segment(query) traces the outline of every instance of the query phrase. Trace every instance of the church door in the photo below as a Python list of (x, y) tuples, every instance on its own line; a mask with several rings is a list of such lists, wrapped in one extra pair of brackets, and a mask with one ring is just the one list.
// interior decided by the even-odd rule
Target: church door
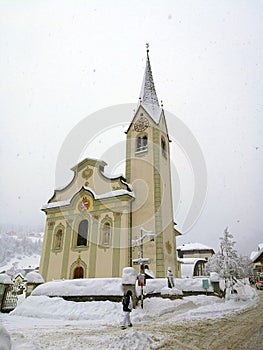
[(83, 278), (84, 276), (84, 272), (83, 268), (79, 266), (80, 267), (76, 267), (74, 271), (74, 277), (72, 278), (76, 279)]

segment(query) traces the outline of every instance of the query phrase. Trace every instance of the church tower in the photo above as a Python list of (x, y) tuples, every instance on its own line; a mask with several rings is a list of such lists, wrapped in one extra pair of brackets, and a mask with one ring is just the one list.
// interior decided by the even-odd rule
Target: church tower
[[(146, 66), (141, 89), (138, 106), (131, 123), (127, 131), (126, 146), (126, 178), (128, 183), (131, 184), (135, 195), (135, 199), (131, 205), (130, 223), (131, 231), (131, 241), (139, 238), (141, 234), (147, 231), (153, 231), (155, 234), (155, 241), (143, 241), (143, 254), (145, 258), (150, 258), (150, 264), (149, 269), (153, 271), (156, 277), (165, 277), (168, 266), (172, 268), (176, 277), (179, 273), (177, 262), (176, 243), (176, 235), (179, 233), (174, 229), (170, 161), (169, 136), (164, 112), (162, 102), (160, 106), (156, 92), (150, 62), (148, 44), (147, 49)], [(135, 248), (130, 248), (130, 260), (138, 258), (138, 250)]]

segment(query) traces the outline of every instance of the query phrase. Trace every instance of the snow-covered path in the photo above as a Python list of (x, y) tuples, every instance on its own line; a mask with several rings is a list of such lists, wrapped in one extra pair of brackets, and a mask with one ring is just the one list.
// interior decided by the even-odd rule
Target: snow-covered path
[[(133, 311), (132, 316), (134, 327), (123, 331), (119, 326), (121, 317), (120, 304), (112, 303), (113, 310), (109, 309), (110, 305), (99, 302), (95, 303), (85, 303), (85, 307), (93, 309), (93, 316), (86, 320), (74, 319), (74, 313), (71, 312), (71, 320), (58, 316), (59, 310), (55, 311), (53, 307), (49, 306), (53, 313), (49, 318), (35, 318), (15, 315), (0, 315), (4, 326), (11, 335), (13, 346), (12, 350), (34, 350), (39, 349), (56, 350), (87, 349), (91, 350), (104, 349), (132, 350), (169, 349), (235, 349), (235, 347), (228, 347), (229, 344), (234, 344), (240, 340), (245, 344), (246, 337), (250, 337), (252, 331), (256, 340), (262, 333), (263, 323), (262, 291), (260, 305), (255, 309), (255, 302), (247, 301), (234, 301), (224, 302), (217, 298), (204, 296), (190, 297), (175, 301), (150, 299), (145, 301), (145, 307), (143, 311), (139, 308)], [(44, 309), (48, 315), (48, 305), (41, 300), (43, 310), (39, 307), (38, 311), (40, 316)], [(68, 313), (74, 303), (61, 301)], [(104, 314), (104, 321), (96, 319), (96, 308), (98, 313)], [(254, 344), (253, 350), (261, 348)], [(53, 303), (57, 300), (47, 299)], [(240, 313), (245, 309), (249, 309), (244, 313)], [(38, 297), (34, 297), (36, 303)], [(86, 308), (86, 319), (88, 313)], [(228, 341), (224, 342), (227, 336)], [(236, 347), (237, 350), (243, 347)], [(77, 308), (81, 304), (77, 303)]]

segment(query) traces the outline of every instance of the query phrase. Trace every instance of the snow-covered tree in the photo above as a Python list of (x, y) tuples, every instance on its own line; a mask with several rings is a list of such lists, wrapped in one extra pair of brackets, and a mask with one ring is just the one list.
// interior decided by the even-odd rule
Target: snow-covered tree
[(238, 277), (239, 278), (247, 278), (253, 275), (253, 264), (251, 260), (251, 259), (246, 256), (241, 256), (240, 254), (239, 259)]
[(209, 258), (206, 267), (206, 272), (217, 272), (221, 278), (225, 279), (226, 286), (228, 291), (231, 292), (233, 288), (233, 280), (240, 278), (248, 277), (250, 273), (250, 267), (249, 269), (250, 262), (248, 258), (238, 256), (237, 252), (234, 248), (235, 243), (236, 243), (233, 239), (233, 235), (229, 233), (228, 228), (226, 228), (223, 233), (223, 237), (220, 237), (220, 249), (218, 253)]

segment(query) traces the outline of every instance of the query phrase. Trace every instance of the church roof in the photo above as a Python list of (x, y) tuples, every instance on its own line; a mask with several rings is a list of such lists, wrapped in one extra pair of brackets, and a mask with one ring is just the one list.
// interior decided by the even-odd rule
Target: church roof
[(155, 87), (150, 63), (149, 54), (148, 43), (147, 46), (147, 55), (145, 71), (143, 78), (140, 94), (140, 103), (142, 106), (155, 122), (155, 123), (159, 123), (159, 121), (162, 110), (160, 107)]
[[(94, 192), (91, 188), (84, 186), (83, 187), (84, 189), (90, 192), (93, 196), (95, 200), (100, 200), (108, 198), (112, 198), (120, 196), (127, 195), (133, 198), (135, 197), (133, 192), (127, 190), (121, 189), (116, 190), (105, 193), (99, 195)], [(57, 201), (48, 203), (42, 206), (42, 210), (66, 206), (70, 205), (71, 203), (72, 198), (67, 200), (61, 201)]]

